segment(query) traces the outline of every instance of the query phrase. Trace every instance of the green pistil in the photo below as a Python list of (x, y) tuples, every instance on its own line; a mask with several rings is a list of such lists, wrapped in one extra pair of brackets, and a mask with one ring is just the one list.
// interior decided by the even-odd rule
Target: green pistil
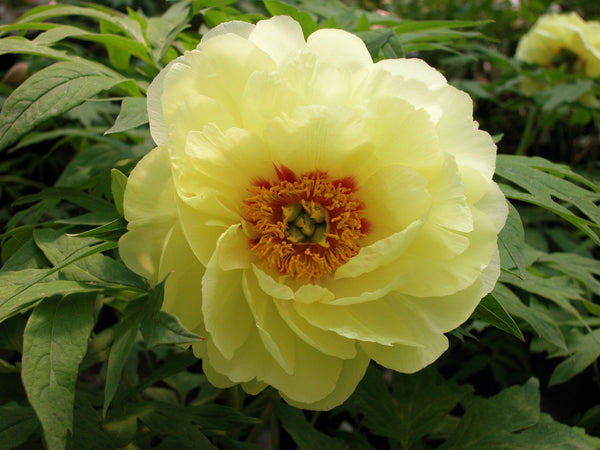
[(305, 206), (298, 203), (282, 206), (283, 218), (286, 224), (286, 235), (288, 240), (293, 243), (312, 243), (319, 244), (325, 242), (326, 238), (325, 234), (327, 231), (327, 212), (321, 207), (313, 204)]

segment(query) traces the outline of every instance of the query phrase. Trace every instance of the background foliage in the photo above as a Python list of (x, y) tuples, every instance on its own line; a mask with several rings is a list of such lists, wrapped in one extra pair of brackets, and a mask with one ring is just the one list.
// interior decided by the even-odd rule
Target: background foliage
[[(577, 101), (583, 95), (600, 95), (600, 81), (527, 65), (512, 58), (518, 38), (550, 7), (576, 11), (589, 21), (600, 16), (598, 3), (572, 0), (554, 6), (548, 1), (481, 0), (467, 1), (415, 0), (345, 2), (318, 0), (278, 1), (190, 0), (168, 3), (145, 0), (108, 0), (100, 4), (69, 3), (31, 8), (27, 2), (9, 2), (4, 8), (0, 30), (0, 153), (0, 218), (3, 227), (0, 278), (0, 449), (22, 448), (79, 449), (152, 448), (266, 448), (349, 449), (600, 448), (600, 383), (597, 360), (600, 355), (599, 168), (598, 162), (600, 112)], [(452, 334), (450, 350), (434, 365), (412, 376), (389, 372), (372, 365), (354, 395), (343, 405), (328, 413), (303, 412), (286, 405), (270, 389), (253, 398), (238, 388), (219, 390), (208, 384), (197, 360), (179, 345), (197, 339), (172, 316), (160, 311), (163, 284), (151, 288), (121, 263), (115, 246), (126, 227), (121, 204), (128, 171), (153, 147), (148, 130), (144, 95), (150, 81), (167, 62), (195, 46), (204, 31), (228, 19), (253, 21), (276, 14), (289, 14), (300, 22), (306, 35), (321, 27), (344, 28), (362, 37), (374, 59), (419, 56), (442, 71), (454, 85), (469, 92), (475, 100), (477, 121), (499, 141), (497, 180), (512, 204), (507, 224), (500, 237), (503, 274), (495, 290), (483, 300), (470, 321)], [(518, 90), (522, 80), (533, 77), (549, 83), (549, 89), (529, 97)]]

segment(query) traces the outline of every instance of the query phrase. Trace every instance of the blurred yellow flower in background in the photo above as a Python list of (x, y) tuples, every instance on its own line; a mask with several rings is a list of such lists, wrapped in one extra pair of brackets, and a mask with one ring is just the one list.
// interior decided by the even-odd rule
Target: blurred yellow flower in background
[(150, 129), (157, 146), (131, 171), (123, 202), (129, 231), (120, 239), (120, 254), (128, 266), (154, 283), (167, 276), (163, 309), (177, 316), (188, 329), (206, 338), (192, 346), (210, 382), (222, 388), (240, 383), (247, 392), (256, 393), (270, 384), (292, 405), (313, 409), (329, 409), (345, 401), (361, 379), (370, 360), (397, 371), (414, 373), (437, 359), (449, 347), (445, 335), (467, 319), (484, 295), (491, 291), (500, 273), (496, 236), (505, 222), (508, 205), (493, 179), (496, 151), (492, 138), (472, 119), (472, 102), (468, 95), (449, 85), (443, 76), (420, 59), (383, 60), (374, 64), (362, 40), (346, 31), (327, 29), (316, 31), (305, 40), (298, 22), (281, 15), (255, 24), (229, 21), (206, 33), (196, 50), (188, 52), (165, 67), (147, 90)]
[(590, 77), (600, 76), (600, 23), (592, 21), (586, 22), (577, 13), (571, 13), (552, 13), (541, 16), (529, 32), (522, 37), (518, 44), (516, 52), (516, 58), (532, 64), (537, 64), (548, 67), (557, 67), (569, 72), (584, 74)]

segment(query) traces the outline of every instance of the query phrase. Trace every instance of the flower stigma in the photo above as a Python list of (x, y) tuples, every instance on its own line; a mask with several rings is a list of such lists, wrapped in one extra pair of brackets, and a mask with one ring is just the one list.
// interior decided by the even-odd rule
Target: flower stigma
[(369, 225), (364, 216), (364, 205), (356, 197), (356, 181), (351, 177), (333, 179), (324, 171), (313, 171), (297, 176), (285, 166), (275, 167), (277, 180), (258, 179), (248, 188), (249, 196), (243, 200), (242, 215), (251, 250), (258, 256), (262, 264), (276, 269), (279, 273), (292, 276), (295, 280), (314, 281), (324, 275), (331, 274), (359, 252), (361, 239), (367, 234)]

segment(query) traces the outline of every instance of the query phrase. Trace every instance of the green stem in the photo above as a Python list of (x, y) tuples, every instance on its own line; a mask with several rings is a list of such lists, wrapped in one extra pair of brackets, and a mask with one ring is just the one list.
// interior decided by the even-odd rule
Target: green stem
[(529, 110), (524, 131), (523, 132), (519, 145), (515, 153), (517, 155), (523, 156), (527, 154), (527, 151), (531, 144), (535, 135), (535, 131), (536, 119), (539, 111), (537, 107), (531, 107)]
[(246, 438), (246, 442), (251, 442), (251, 443), (255, 442), (259, 435), (271, 418), (273, 409), (272, 402), (269, 402), (263, 411), (260, 417), (260, 422), (255, 425)]

